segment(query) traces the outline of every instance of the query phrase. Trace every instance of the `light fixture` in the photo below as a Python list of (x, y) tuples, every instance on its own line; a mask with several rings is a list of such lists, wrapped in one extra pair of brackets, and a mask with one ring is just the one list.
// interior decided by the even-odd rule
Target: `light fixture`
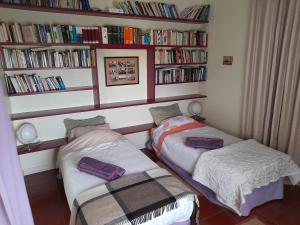
[(27, 145), (28, 145), (28, 150), (30, 150), (30, 148), (29, 144), (34, 143), (34, 141), (36, 141), (38, 137), (37, 131), (34, 125), (30, 123), (22, 123), (18, 128), (16, 134), (17, 138), (22, 144)]
[(206, 120), (202, 117), (200, 115), (202, 111), (202, 106), (200, 102), (198, 101), (193, 101), (188, 104), (188, 108), (187, 109), (189, 114), (192, 115), (191, 117), (196, 120), (198, 121), (202, 121)]

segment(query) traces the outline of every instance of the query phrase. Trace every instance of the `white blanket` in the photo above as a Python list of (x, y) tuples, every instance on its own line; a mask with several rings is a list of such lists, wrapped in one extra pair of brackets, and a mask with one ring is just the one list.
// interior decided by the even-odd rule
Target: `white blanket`
[(277, 181), (279, 178), (288, 176), (293, 184), (300, 182), (300, 168), (292, 161), (288, 155), (258, 143), (254, 140), (245, 140), (219, 149), (206, 152), (200, 156), (194, 170), (193, 179), (208, 187), (216, 193), (218, 200), (231, 208), (241, 216), (240, 209), (241, 205), (245, 202), (245, 196), (252, 193), (254, 189), (267, 185), (271, 182)]

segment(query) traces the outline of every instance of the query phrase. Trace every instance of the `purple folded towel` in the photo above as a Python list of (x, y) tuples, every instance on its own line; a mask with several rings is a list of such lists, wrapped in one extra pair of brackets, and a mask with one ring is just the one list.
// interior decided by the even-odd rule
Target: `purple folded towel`
[(120, 177), (125, 173), (125, 169), (112, 164), (107, 163), (88, 157), (82, 157), (78, 164), (78, 169), (83, 172), (102, 178), (109, 181), (116, 179)]
[(202, 148), (211, 150), (223, 147), (224, 142), (223, 139), (217, 138), (198, 137), (187, 137), (185, 142), (185, 146), (186, 145), (193, 148)]

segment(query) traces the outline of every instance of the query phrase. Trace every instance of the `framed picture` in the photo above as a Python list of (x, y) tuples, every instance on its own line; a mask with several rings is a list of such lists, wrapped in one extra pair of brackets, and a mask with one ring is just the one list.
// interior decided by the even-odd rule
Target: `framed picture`
[(138, 84), (139, 82), (139, 61), (137, 56), (133, 56), (135, 57), (104, 57), (105, 71), (106, 86), (112, 86), (125, 85)]

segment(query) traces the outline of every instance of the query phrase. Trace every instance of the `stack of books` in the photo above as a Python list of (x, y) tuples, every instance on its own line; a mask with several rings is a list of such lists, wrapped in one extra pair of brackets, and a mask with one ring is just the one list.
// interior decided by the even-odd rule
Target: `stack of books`
[(200, 67), (196, 67), (176, 68), (169, 68), (157, 69), (156, 72), (155, 83), (158, 84), (179, 83), (190, 82), (205, 81), (207, 77), (207, 71), (206, 67), (202, 66), (198, 66)]
[(124, 13), (129, 14), (147, 16), (163, 17), (170, 18), (178, 18), (178, 13), (175, 5), (174, 4), (170, 4), (155, 2), (147, 2), (128, 0), (130, 1), (114, 1), (114, 6), (119, 9), (121, 9)]
[(67, 88), (66, 87), (61, 77), (62, 76), (55, 76), (57, 77), (52, 76), (45, 78), (40, 78), (42, 77), (35, 75), (37, 74), (24, 74), (12, 75), (8, 76), (6, 73), (4, 76), (5, 77), (5, 81), (8, 94), (17, 94), (32, 93), (48, 91), (60, 90), (64, 90)]
[(157, 49), (155, 52), (155, 64), (180, 64), (199, 63), (203, 64), (207, 63), (207, 53), (205, 50), (199, 49)]
[(3, 49), (4, 56), (6, 64), (6, 68), (10, 69), (21, 68), (48, 68), (55, 67), (59, 68), (64, 67), (91, 67), (95, 65), (95, 51), (87, 49), (69, 50), (64, 50), (60, 51), (56, 50), (42, 50), (20, 49)]
[(208, 21), (209, 19), (209, 17), (210, 5), (201, 5), (203, 6), (198, 6), (188, 7), (183, 10), (180, 14), (180, 18), (196, 20), (204, 21)]
[(1, 0), (0, 2), (10, 3), (21, 4), (38, 6), (42, 7), (65, 8), (75, 9), (88, 10), (90, 9), (90, 5), (89, 0)]
[(137, 28), (130, 27), (112, 26), (101, 27), (102, 31), (102, 43), (105, 44), (143, 44), (142, 41), (142, 33), (141, 29)]
[(150, 32), (150, 36), (151, 44), (158, 45), (181, 45), (186, 46), (190, 45), (192, 46), (207, 47), (207, 33), (202, 31), (185, 31), (165, 30), (151, 30)]
[(8, 23), (0, 22), (0, 42), (17, 43), (80, 43), (88, 43), (95, 44), (100, 43), (100, 34), (99, 27), (93, 27), (70, 25), (53, 25), (31, 24), (24, 24), (14, 23), (10, 24)]

